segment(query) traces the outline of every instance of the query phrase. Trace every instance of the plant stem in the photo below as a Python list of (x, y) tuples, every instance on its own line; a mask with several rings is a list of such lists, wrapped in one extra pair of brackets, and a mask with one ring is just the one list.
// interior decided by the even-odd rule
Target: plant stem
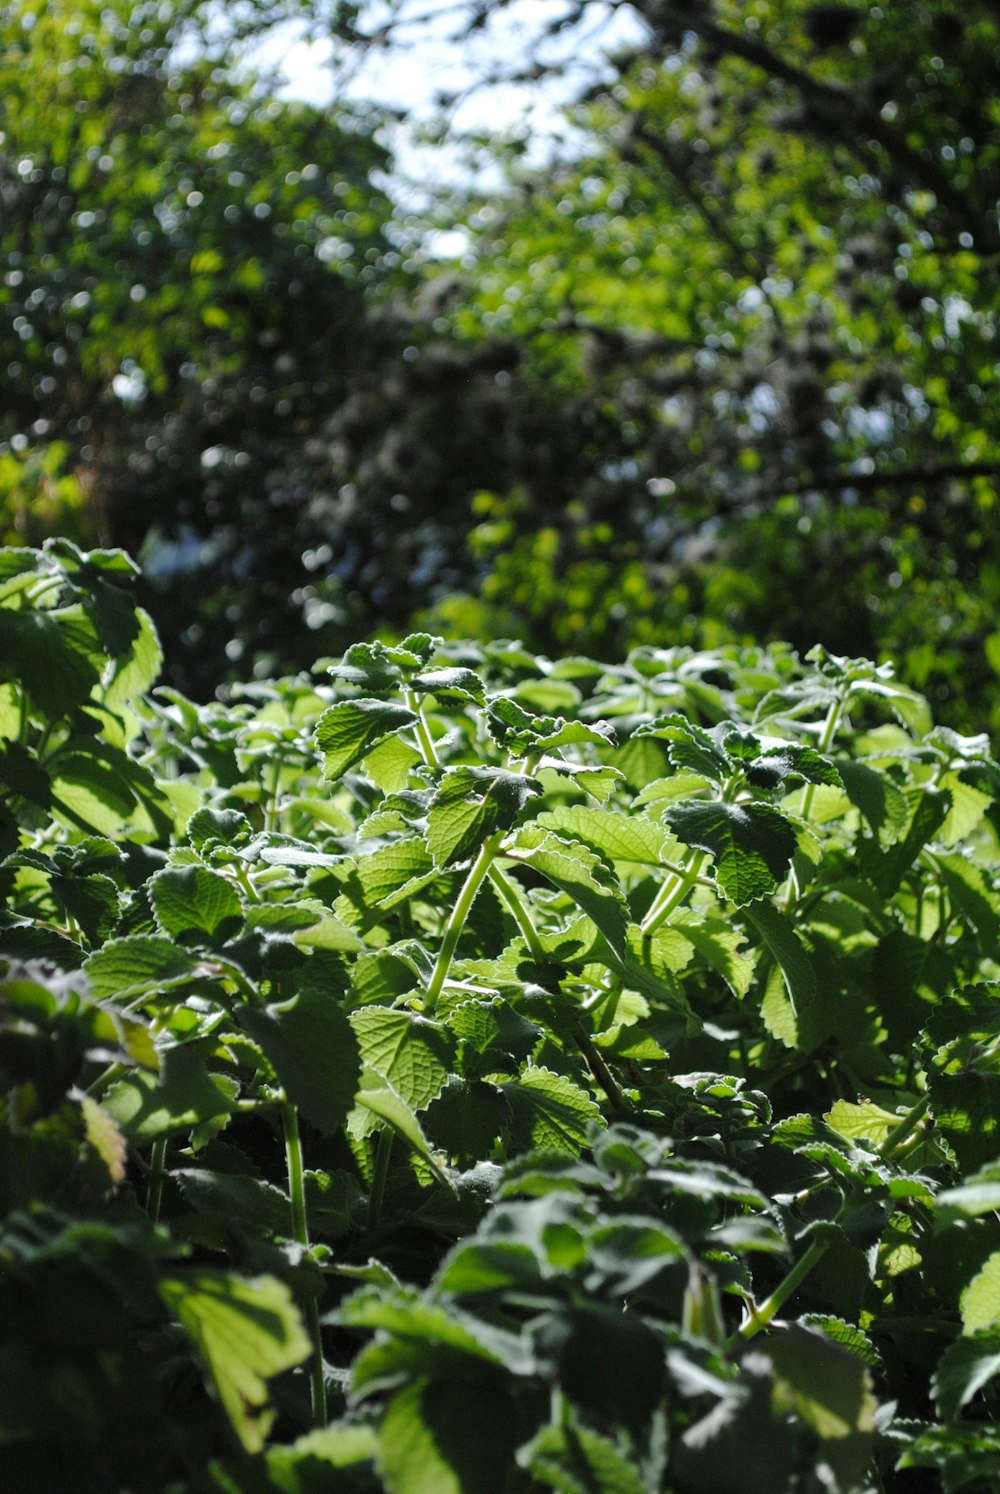
[[(730, 1341), (729, 1347), (750, 1339), (769, 1325), (787, 1300), (798, 1288), (819, 1262), (833, 1238), (833, 1231), (829, 1235), (814, 1240), (762, 1305), (752, 1308), (750, 1315)], [(929, 1109), (929, 1099), (925, 1097), (913, 1106), (889, 1134), (877, 1152), (886, 1161), (907, 1141)], [(856, 1184), (846, 1195), (832, 1223), (836, 1226), (841, 1223), (851, 1209), (858, 1189)]]
[(167, 1141), (165, 1137), (154, 1142), (151, 1149), (150, 1170), (147, 1197), (147, 1214), (152, 1224), (157, 1224), (159, 1220), (165, 1174), (165, 1162)]
[(369, 1232), (378, 1227), (394, 1138), (392, 1127), (386, 1126), (379, 1132), (370, 1189), (366, 1227)]
[(512, 878), (494, 863), (488, 868), (488, 876), (494, 888), (514, 919), (533, 957), (540, 961), (546, 959), (546, 952), (522, 898), (520, 890)]
[(632, 1107), (627, 1097), (618, 1084), (592, 1039), (580, 1024), (575, 1024), (573, 1034), (574, 1040), (581, 1052), (593, 1077), (603, 1090), (612, 1106), (619, 1110), (630, 1111)]
[[(297, 1112), (294, 1105), (286, 1100), (282, 1107), (282, 1117), (285, 1141), (287, 1172), (291, 1211), (291, 1226), (293, 1239), (306, 1251), (310, 1248), (305, 1196), (303, 1155)], [(304, 1305), (307, 1328), (313, 1345), (310, 1367), (311, 1405), (314, 1428), (324, 1428), (327, 1420), (326, 1395), (318, 1301), (311, 1296)]]
[(429, 1013), (434, 1011), (443, 988), (465, 923), (482, 883), (499, 851), (504, 832), (497, 831), (483, 842), (470, 870), (446, 925), (435, 965), (428, 986), (424, 1001), (424, 1010)]
[(439, 766), (439, 762), (433, 740), (424, 717), (419, 699), (415, 693), (407, 690), (405, 698), (407, 706), (417, 717), (415, 731), (420, 749), (428, 766), (433, 767)]
[(681, 903), (698, 881), (707, 857), (706, 853), (691, 848), (683, 864), (661, 888), (641, 923), (640, 927), (643, 934), (653, 933)]

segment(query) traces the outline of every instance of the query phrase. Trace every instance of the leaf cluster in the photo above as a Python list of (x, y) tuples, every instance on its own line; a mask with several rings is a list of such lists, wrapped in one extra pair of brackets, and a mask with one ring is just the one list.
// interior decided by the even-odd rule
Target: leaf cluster
[(912, 1468), (934, 1469), (947, 1489), (988, 1489), (995, 1474), (1000, 1272), (999, 769), (985, 740), (935, 727), (925, 699), (868, 660), (763, 649), (636, 650), (620, 665), (536, 656), (514, 643), (449, 645), (428, 634), (355, 646), (311, 675), (258, 682), (204, 707), (155, 686), (156, 630), (131, 597), (126, 557), (63, 546), (0, 553), (0, 630), (18, 645), (5, 656), (0, 727), (9, 790), (0, 945), (0, 1231), (4, 1455), (25, 1486), (225, 1494), (232, 1490), (538, 1491), (781, 1490), (903, 1491)]

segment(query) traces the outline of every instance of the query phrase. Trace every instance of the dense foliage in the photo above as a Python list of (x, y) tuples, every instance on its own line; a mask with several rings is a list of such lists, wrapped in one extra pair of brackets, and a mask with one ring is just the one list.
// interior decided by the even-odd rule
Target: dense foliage
[[(995, 727), (1000, 571), (996, 560), (998, 148), (995, 91), (1000, 25), (992, 0), (860, 6), (797, 1), (553, 1), (549, 9), (485, 0), (465, 12), (466, 41), (543, 92), (567, 56), (596, 59), (563, 161), (543, 171), (527, 139), (482, 141), (489, 193), (464, 186), (426, 211), (396, 205), (379, 112), (279, 102), (240, 56), (239, 40), (291, 15), (340, 30), (353, 48), (419, 47), (428, 8), (411, 0), (326, 6), (294, 0), (219, 9), (196, 0), (145, 6), (17, 2), (0, 7), (1, 364), (9, 391), (0, 431), (0, 488), (6, 539), (24, 545), (56, 531), (142, 555), (176, 685), (203, 699), (222, 676), (299, 667), (377, 629), (522, 636), (538, 648), (613, 654), (666, 637), (698, 647), (775, 638), (878, 658), (884, 650), (958, 728)], [(613, 12), (632, 16), (629, 47), (598, 68), (592, 27)], [(493, 28), (520, 12), (537, 17), (532, 50), (518, 59)], [(436, 257), (434, 230), (460, 228), (467, 251), (452, 263)]]
[(992, 1489), (1000, 1463), (994, 1411), (1000, 1358), (1000, 970), (1000, 771), (985, 740), (934, 726), (925, 700), (881, 665), (784, 649), (634, 650), (622, 665), (536, 656), (513, 644), (360, 644), (310, 674), (248, 685), (205, 707), (155, 683), (161, 660), (153, 623), (132, 601), (128, 557), (59, 543), (0, 553), (0, 779), (5, 784), (0, 941), (0, 1261), (0, 1439), (8, 1486), (85, 1494), (388, 1490), (395, 1494), (691, 1491)]

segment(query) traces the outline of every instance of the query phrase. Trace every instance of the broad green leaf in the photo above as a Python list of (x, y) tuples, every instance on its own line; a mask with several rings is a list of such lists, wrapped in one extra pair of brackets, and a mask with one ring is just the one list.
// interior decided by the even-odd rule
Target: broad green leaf
[(156, 874), (148, 883), (149, 895), (161, 931), (184, 944), (206, 943), (218, 948), (243, 926), (243, 909), (241, 899), (232, 884), (223, 875), (200, 866), (167, 869)]
[(335, 780), (362, 759), (380, 742), (399, 731), (416, 724), (418, 717), (411, 711), (401, 706), (376, 699), (364, 698), (341, 702), (329, 708), (320, 718), (315, 729), (316, 742), (324, 756), (324, 776)]
[(757, 803), (735, 804), (717, 801), (672, 805), (665, 813), (664, 820), (684, 843), (709, 852), (715, 861), (715, 871), (720, 888), (733, 903), (743, 904), (767, 895), (786, 872), (797, 845), (796, 831), (790, 822), (769, 806)]
[(412, 770), (422, 759), (419, 750), (403, 737), (393, 735), (385, 738), (366, 755), (364, 763), (366, 773), (377, 786), (387, 793), (393, 793), (405, 788), (409, 782)]
[(144, 991), (155, 992), (190, 977), (196, 966), (192, 955), (164, 936), (135, 935), (110, 941), (87, 958), (85, 966), (94, 998), (126, 1000)]
[(84, 1094), (79, 1098), (84, 1119), (86, 1140), (100, 1157), (108, 1173), (109, 1186), (115, 1185), (124, 1179), (126, 1171), (126, 1149), (123, 1137), (110, 1113), (89, 1095)]
[(668, 858), (671, 847), (676, 847), (676, 840), (661, 823), (640, 815), (625, 815), (578, 805), (557, 807), (534, 816), (532, 824), (564, 838), (579, 841), (607, 860), (646, 865), (660, 866)]
[(835, 764), (850, 800), (859, 810), (883, 846), (894, 841), (902, 834), (908, 818), (908, 809), (906, 796), (887, 774), (868, 764), (838, 757)]
[(530, 1443), (517, 1451), (518, 1464), (527, 1469), (533, 1478), (564, 1494), (648, 1494), (647, 1486), (637, 1469), (615, 1446), (609, 1439), (583, 1426), (566, 1423), (545, 1427)]
[(616, 956), (624, 960), (627, 952), (626, 935), (628, 916), (624, 896), (606, 863), (583, 843), (561, 837), (529, 824), (517, 831), (504, 847), (504, 854), (511, 854), (515, 860), (522, 860), (568, 894), (597, 927)]
[(235, 1110), (237, 1086), (229, 1077), (209, 1074), (207, 1064), (213, 1045), (210, 1040), (198, 1040), (162, 1050), (159, 1075), (138, 1069), (114, 1083), (103, 1098), (102, 1106), (126, 1137), (135, 1141), (148, 1141), (188, 1131), (196, 1126), (223, 1119)]
[(409, 688), (418, 694), (429, 693), (441, 700), (465, 702), (482, 706), (485, 699), (485, 686), (480, 676), (468, 668), (456, 667), (442, 667), (423, 671), (409, 680)]
[(144, 609), (138, 607), (135, 612), (138, 630), (126, 653), (114, 659), (105, 672), (103, 682), (103, 701), (111, 710), (117, 710), (150, 690), (158, 676), (163, 663), (163, 657), (156, 629), (152, 619)]
[(374, 1069), (363, 1067), (360, 1085), (355, 1096), (355, 1104), (346, 1122), (347, 1128), (352, 1136), (362, 1140), (384, 1123), (408, 1143), (415, 1153), (425, 1161), (441, 1182), (446, 1180), (434, 1156), (417, 1116), (386, 1079)]
[(362, 1061), (386, 1080), (412, 1110), (421, 1111), (440, 1093), (451, 1071), (452, 1045), (442, 1027), (417, 1014), (370, 1005), (352, 1012), (349, 1020), (357, 1039)]
[(874, 1149), (882, 1146), (890, 1134), (900, 1123), (901, 1117), (884, 1109), (869, 1100), (857, 1103), (840, 1100), (823, 1116), (828, 1125), (840, 1135), (853, 1142), (867, 1140)]
[(707, 732), (683, 716), (667, 714), (639, 727), (636, 733), (637, 738), (651, 736), (664, 742), (669, 760), (678, 770), (696, 773), (715, 783), (722, 783), (733, 771), (733, 763), (725, 749)]
[(85, 704), (100, 680), (94, 660), (97, 642), (88, 626), (81, 627), (82, 615), (76, 607), (45, 612), (36, 610), (15, 611), (6, 608), (0, 611), (0, 673), (19, 682), (27, 691), (37, 709), (48, 719), (57, 721), (69, 715), (74, 707)]
[[(780, 992), (769, 979), (763, 1014), (769, 1029), (787, 1046), (798, 1046), (800, 1019), (816, 997), (817, 989), (816, 977), (811, 960), (791, 921), (771, 904), (761, 901), (743, 908), (742, 915), (757, 932), (781, 973), (786, 1005), (782, 1005)], [(778, 1017), (779, 1009), (784, 1015)]]
[(261, 1008), (242, 1005), (237, 1012), (241, 1023), (263, 1050), (288, 1098), (313, 1125), (330, 1135), (343, 1125), (352, 1107), (361, 1068), (357, 1039), (334, 991), (324, 992), (316, 986), (304, 984), (293, 999)]
[(768, 1356), (781, 1379), (789, 1389), (798, 1414), (818, 1434), (824, 1455), (844, 1488), (853, 1488), (865, 1477), (874, 1447), (876, 1402), (868, 1369), (856, 1356), (828, 1340), (825, 1336), (795, 1323), (782, 1328), (772, 1327), (762, 1351)]
[(390, 1494), (504, 1494), (517, 1437), (514, 1409), (498, 1383), (455, 1380), (418, 1380), (399, 1391), (390, 1400), (379, 1430), (378, 1468)]
[(994, 1252), (974, 1278), (968, 1284), (961, 1293), (960, 1304), (964, 1335), (970, 1335), (986, 1329), (992, 1329), (1000, 1325), (1000, 1252)]
[(508, 829), (529, 799), (542, 791), (533, 778), (498, 770), (460, 766), (445, 771), (432, 802), (428, 818), (427, 846), (438, 866), (445, 867), (454, 861), (468, 859), (477, 851), (482, 841), (499, 829)]
[(936, 835), (949, 813), (952, 801), (950, 794), (943, 790), (925, 789), (910, 795), (911, 816), (905, 834), (886, 849), (881, 851), (875, 840), (861, 840), (856, 851), (856, 860), (859, 868), (885, 898), (891, 897), (898, 889), (903, 878), (923, 849)]
[(936, 1197), (936, 1216), (938, 1227), (943, 1228), (960, 1218), (974, 1218), (982, 1215), (1000, 1211), (1000, 1163), (993, 1163), (974, 1175), (967, 1177), (963, 1183), (953, 1188), (941, 1191)]
[(266, 1449), (267, 1471), (276, 1488), (287, 1494), (325, 1494), (336, 1489), (334, 1470), (353, 1468), (374, 1459), (377, 1447), (377, 1434), (374, 1426), (339, 1424), (305, 1434), (289, 1445), (277, 1445)]
[(520, 1145), (572, 1153), (578, 1153), (586, 1143), (593, 1126), (603, 1125), (599, 1106), (570, 1079), (542, 1067), (525, 1067), (517, 1080), (501, 1084), (500, 1089), (512, 1112), (514, 1132)]
[(543, 754), (536, 766), (536, 773), (545, 788), (551, 786), (546, 774), (570, 779), (575, 786), (583, 790), (591, 797), (601, 803), (606, 802), (620, 782), (624, 782), (624, 776), (618, 768), (608, 765), (579, 764)]
[(883, 1368), (881, 1357), (866, 1333), (855, 1325), (844, 1320), (827, 1314), (817, 1314), (811, 1313), (804, 1316), (799, 1320), (804, 1327), (820, 1331), (831, 1341), (854, 1354), (872, 1370), (879, 1370)]
[(247, 1279), (225, 1272), (201, 1269), (163, 1278), (159, 1290), (169, 1310), (186, 1331), (245, 1451), (255, 1454), (263, 1449), (275, 1415), (269, 1399), (267, 1382), (276, 1375), (304, 1361), (312, 1347), (288, 1287), (272, 1275)]
[(842, 782), (839, 772), (830, 759), (810, 747), (796, 744), (786, 744), (768, 749), (744, 764), (744, 773), (749, 784), (766, 789), (781, 789), (801, 781), (813, 784), (840, 787)]
[(932, 1390), (941, 1416), (949, 1421), (957, 1418), (961, 1410), (985, 1384), (1000, 1372), (1000, 1328), (993, 1326), (963, 1337), (949, 1346), (940, 1360), (932, 1380)]
[(753, 977), (755, 962), (751, 955), (742, 951), (746, 941), (742, 930), (717, 918), (702, 916), (688, 909), (680, 908), (672, 915), (666, 932), (675, 929), (690, 943), (707, 964), (721, 975), (735, 996), (742, 998), (746, 993)]
[(439, 871), (420, 838), (416, 837), (375, 850), (357, 860), (357, 873), (367, 902), (376, 907), (391, 908), (400, 889), (419, 882), (424, 885), (438, 875)]
[(200, 1214), (221, 1221), (229, 1228), (234, 1227), (265, 1238), (292, 1235), (291, 1207), (288, 1196), (280, 1189), (252, 1175), (222, 1173), (199, 1167), (182, 1167), (172, 1171), (172, 1175), (188, 1203)]
[(967, 839), (980, 823), (986, 811), (993, 802), (993, 796), (985, 793), (964, 781), (958, 772), (952, 772), (944, 775), (940, 780), (940, 787), (951, 795), (951, 806), (938, 832), (938, 838), (947, 846), (952, 847)]

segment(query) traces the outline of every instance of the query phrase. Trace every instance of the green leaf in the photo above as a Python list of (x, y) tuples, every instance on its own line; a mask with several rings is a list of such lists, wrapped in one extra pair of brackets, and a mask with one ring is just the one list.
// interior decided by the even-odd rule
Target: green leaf
[(312, 1347), (288, 1287), (272, 1275), (246, 1279), (230, 1273), (202, 1269), (163, 1278), (159, 1290), (169, 1310), (186, 1331), (244, 1449), (252, 1454), (262, 1451), (275, 1416), (269, 1400), (267, 1380), (305, 1360)]
[(189, 978), (196, 967), (193, 956), (166, 937), (135, 935), (110, 941), (87, 958), (85, 966), (94, 998), (126, 1000), (145, 991), (154, 992)]
[(624, 962), (627, 957), (627, 933), (628, 912), (624, 897), (611, 871), (600, 857), (579, 841), (569, 840), (530, 824), (520, 828), (504, 848), (504, 854), (512, 853), (514, 860), (522, 860), (568, 894), (597, 927), (616, 956)]
[(936, 1197), (936, 1216), (938, 1227), (943, 1228), (960, 1218), (974, 1218), (982, 1215), (1000, 1211), (1000, 1161), (989, 1165), (956, 1187), (941, 1191)]
[(544, 1428), (532, 1441), (518, 1451), (517, 1460), (536, 1479), (563, 1494), (647, 1494), (647, 1486), (634, 1465), (604, 1436), (583, 1426), (564, 1424)]
[(285, 1002), (268, 1005), (265, 1009), (242, 1005), (238, 1010), (239, 1020), (264, 1052), (287, 1096), (311, 1124), (331, 1135), (343, 1125), (352, 1107), (361, 1070), (361, 1061), (354, 1031), (333, 990), (328, 992), (313, 985), (303, 985), (296, 996)]
[(431, 670), (424, 670), (409, 681), (409, 688), (416, 693), (429, 693), (441, 700), (465, 702), (482, 706), (485, 700), (485, 686), (480, 676), (470, 669), (458, 667), (444, 667)]
[(667, 754), (672, 765), (679, 770), (693, 772), (715, 783), (721, 783), (731, 775), (734, 765), (729, 755), (710, 734), (683, 716), (671, 714), (642, 725), (636, 731), (636, 738), (653, 737), (667, 743)]
[[(757, 932), (781, 973), (787, 1007), (779, 1007), (780, 998), (777, 990), (772, 991), (769, 981), (763, 1014), (770, 1031), (789, 1047), (797, 1046), (800, 1035), (800, 1020), (817, 995), (817, 981), (811, 960), (791, 921), (772, 905), (765, 902), (757, 902), (740, 910), (742, 915)], [(781, 1018), (777, 1016), (779, 1009), (785, 1013)]]
[(961, 1293), (960, 1304), (964, 1333), (968, 1335), (1000, 1325), (1000, 1252), (993, 1252), (982, 1268)]
[(660, 823), (640, 815), (625, 815), (578, 805), (557, 807), (534, 816), (532, 824), (566, 839), (578, 841), (606, 860), (642, 865), (661, 866), (677, 843), (670, 832)]
[(850, 800), (858, 808), (876, 836), (883, 845), (898, 839), (907, 822), (908, 810), (906, 796), (887, 774), (865, 763), (838, 758), (835, 765)]
[(949, 792), (935, 789), (925, 789), (915, 794), (910, 820), (905, 835), (883, 851), (874, 840), (861, 840), (856, 851), (857, 864), (863, 875), (869, 879), (885, 899), (897, 892), (904, 876), (924, 848), (939, 831), (950, 811), (952, 801)]
[(235, 1110), (237, 1085), (228, 1078), (209, 1074), (207, 1064), (214, 1044), (208, 1038), (162, 1050), (159, 1076), (138, 1069), (113, 1084), (104, 1097), (102, 1105), (126, 1137), (136, 1141), (148, 1141), (188, 1131), (194, 1127), (225, 1118)]
[(743, 904), (767, 895), (786, 872), (797, 845), (797, 834), (790, 822), (770, 806), (756, 803), (735, 804), (718, 800), (675, 805), (665, 811), (664, 820), (684, 843), (709, 852), (715, 860), (715, 873), (721, 889), (733, 903)]
[(151, 689), (162, 667), (163, 657), (156, 629), (152, 619), (144, 609), (136, 608), (135, 613), (138, 629), (126, 652), (116, 657), (105, 672), (103, 683), (103, 702), (111, 710), (118, 710)]
[(149, 880), (148, 888), (157, 923), (163, 933), (172, 936), (182, 943), (197, 945), (206, 943), (217, 949), (242, 928), (244, 919), (241, 899), (232, 884), (222, 875), (200, 866), (164, 869)]
[(946, 1420), (955, 1420), (962, 1409), (985, 1384), (1000, 1372), (1000, 1328), (991, 1327), (962, 1338), (950, 1345), (940, 1360), (932, 1380), (932, 1390), (940, 1415)]
[(23, 684), (37, 710), (52, 721), (60, 720), (88, 701), (92, 691), (99, 683), (99, 673), (92, 656), (96, 651), (96, 641), (89, 629), (80, 627), (81, 613), (77, 608), (48, 611), (16, 611), (4, 608), (0, 613), (0, 674)]
[(365, 771), (371, 780), (386, 793), (394, 793), (407, 787), (413, 767), (422, 760), (420, 751), (411, 743), (397, 734), (385, 738), (366, 755), (364, 762)]
[(412, 1110), (421, 1111), (439, 1095), (449, 1076), (453, 1055), (452, 1046), (443, 1029), (426, 1018), (414, 1013), (377, 1006), (367, 1006), (351, 1013), (350, 1024), (356, 1036), (362, 1061), (386, 1080)]
[(818, 1435), (824, 1456), (833, 1469), (842, 1487), (853, 1488), (866, 1476), (874, 1447), (876, 1399), (872, 1391), (870, 1372), (859, 1358), (815, 1332), (796, 1323), (780, 1328), (773, 1324), (762, 1350), (768, 1356), (781, 1379), (790, 1390), (798, 1414)]
[(181, 1167), (171, 1173), (188, 1203), (201, 1215), (219, 1221), (229, 1229), (235, 1228), (263, 1238), (292, 1236), (290, 1201), (286, 1193), (273, 1185), (251, 1175), (223, 1173), (200, 1167)]
[(315, 728), (316, 743), (324, 754), (324, 775), (332, 779), (337, 778), (362, 759), (382, 740), (406, 728), (414, 726), (419, 721), (415, 713), (403, 707), (376, 699), (365, 698), (340, 702), (323, 713)]
[(694, 948), (707, 964), (721, 975), (737, 998), (745, 996), (753, 976), (755, 966), (754, 959), (740, 949), (747, 942), (742, 930), (719, 919), (703, 916), (682, 907), (671, 915), (668, 931), (676, 929)]
[(853, 1142), (867, 1141), (872, 1149), (877, 1149), (883, 1145), (889, 1135), (900, 1123), (901, 1117), (888, 1111), (868, 1100), (858, 1103), (839, 1100), (824, 1116), (824, 1120), (840, 1135)]
[(512, 1111), (514, 1133), (520, 1145), (575, 1154), (586, 1144), (593, 1126), (604, 1125), (599, 1108), (593, 1100), (570, 1079), (542, 1067), (525, 1067), (517, 1080), (501, 1084), (500, 1089)]
[(526, 803), (541, 791), (540, 785), (531, 778), (501, 770), (461, 766), (445, 771), (432, 802), (428, 818), (427, 845), (436, 863), (441, 867), (469, 858), (486, 838), (498, 829), (507, 829), (512, 825)]
[(744, 771), (748, 784), (766, 789), (786, 789), (799, 782), (840, 787), (842, 782), (839, 772), (830, 759), (822, 755), (812, 748), (796, 744), (784, 744), (770, 749), (745, 764)]
[(419, 1380), (397, 1392), (390, 1401), (380, 1427), (378, 1468), (390, 1494), (504, 1494), (517, 1437), (513, 1407), (498, 1383), (438, 1379)]
[[(375, 1428), (363, 1425), (334, 1425), (306, 1434), (287, 1446), (277, 1445), (266, 1449), (267, 1473), (283, 1494), (333, 1494), (342, 1485), (330, 1481), (336, 1477), (332, 1470), (355, 1468), (358, 1464), (371, 1462), (376, 1457), (377, 1435)], [(353, 1482), (342, 1487), (358, 1488)]]
[(363, 1067), (360, 1086), (355, 1096), (355, 1105), (347, 1120), (347, 1128), (352, 1136), (362, 1139), (372, 1134), (381, 1122), (386, 1124), (410, 1146), (414, 1152), (426, 1162), (440, 1181), (447, 1181), (431, 1149), (417, 1116), (386, 1079), (374, 1069)]

